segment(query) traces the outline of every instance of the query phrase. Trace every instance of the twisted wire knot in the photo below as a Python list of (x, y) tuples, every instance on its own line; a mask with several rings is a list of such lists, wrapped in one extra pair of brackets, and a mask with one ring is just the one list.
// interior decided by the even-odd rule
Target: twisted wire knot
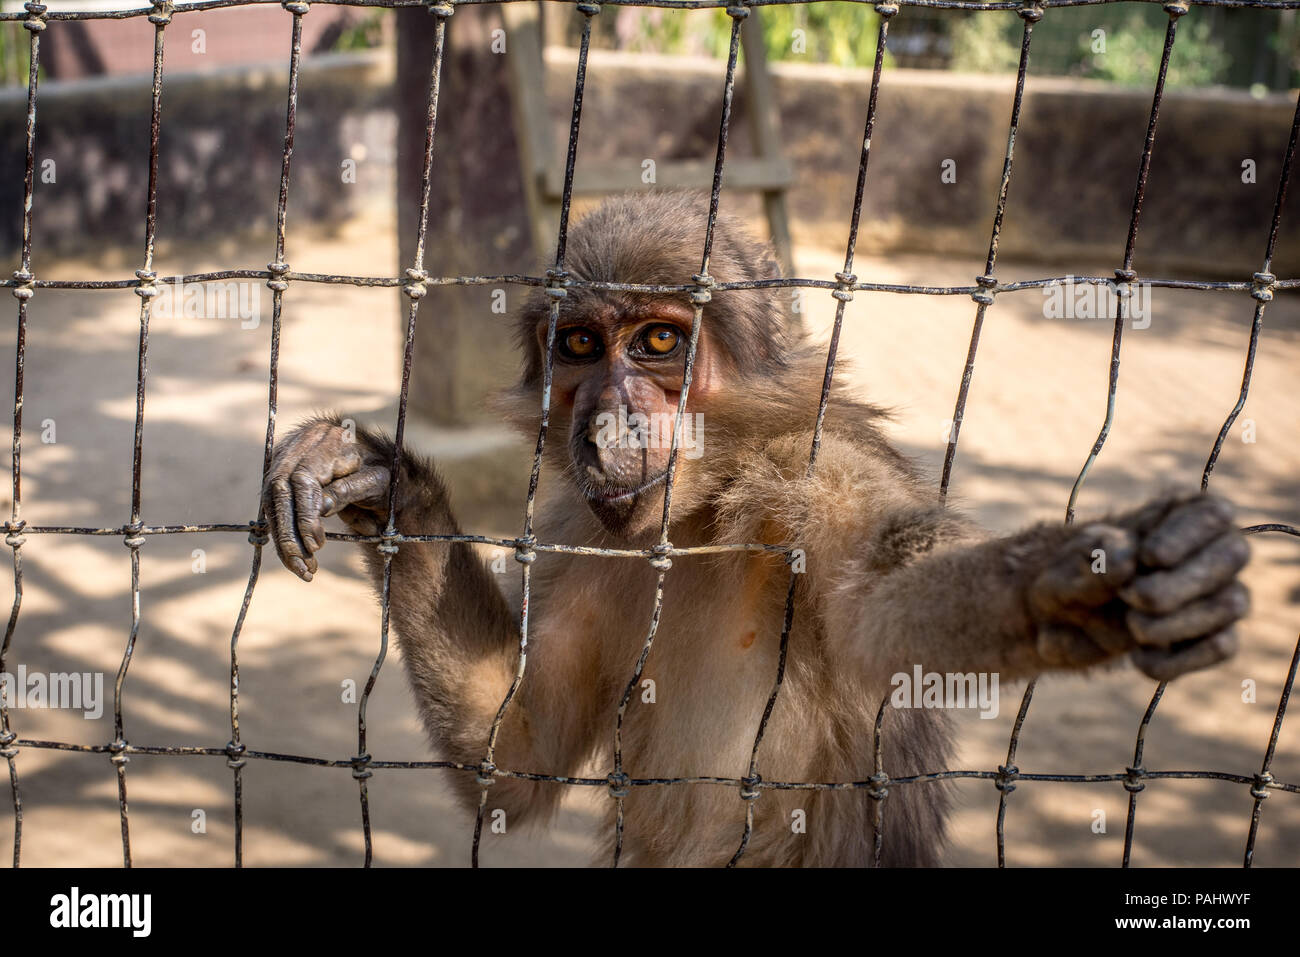
[(6, 728), (3, 732), (0, 732), (0, 756), (10, 760), (18, 754), (17, 749), (12, 747), (13, 742), (17, 740), (17, 734), (10, 729)]
[(35, 277), (30, 271), (21, 269), (13, 273), (13, 278), (20, 284), (11, 289), (13, 296), (22, 302), (32, 299), (35, 291), (34, 283)]
[(309, 12), (310, 4), (301, 0), (282, 0), (282, 7), (287, 11), (292, 13), (297, 16), (302, 16)]
[(1018, 779), (1019, 773), (1018, 767), (1014, 765), (1002, 766), (1001, 764), (998, 768), (998, 775), (994, 782), (995, 787), (1001, 792), (1008, 794), (1015, 790), (1017, 785), (1014, 782)]
[(233, 740), (227, 743), (225, 750), (227, 757), (227, 766), (234, 771), (242, 768), (247, 764), (247, 759), (243, 757), (246, 751), (246, 746), (241, 743), (236, 743)]
[(124, 538), (124, 545), (133, 550), (137, 549), (145, 543), (145, 539), (141, 532), (142, 526), (140, 522), (136, 522), (125, 527), (128, 533)]
[(991, 305), (994, 300), (994, 294), (991, 290), (995, 289), (997, 285), (995, 277), (988, 275), (983, 275), (976, 278), (976, 283), (979, 288), (971, 294), (971, 298), (978, 303), (985, 305)]
[(5, 544), (10, 546), (16, 549), (25, 543), (26, 539), (22, 532), (26, 524), (25, 520), (20, 520), (16, 522), (8, 521), (4, 522), (4, 527), (7, 533), (5, 539)]
[(423, 268), (409, 268), (405, 270), (405, 275), (408, 281), (402, 288), (404, 293), (412, 300), (419, 300), (427, 294), (427, 284), (428, 274)]
[(45, 15), (48, 9), (46, 5), (36, 2), (28, 2), (23, 5), (29, 16), (23, 22), (24, 28), (34, 33), (43, 32), (47, 26)]
[(672, 549), (672, 545), (666, 542), (657, 544), (650, 549), (651, 555), (648, 560), (650, 565), (654, 568), (659, 571), (665, 572), (672, 567), (672, 562), (669, 554)]
[(516, 540), (515, 545), (515, 559), (522, 564), (529, 565), (536, 561), (537, 555), (534, 549), (536, 542), (536, 537), (530, 534)]
[(1250, 295), (1259, 302), (1271, 302), (1274, 295), (1273, 291), (1276, 281), (1276, 276), (1268, 272), (1255, 272), (1252, 277), (1253, 287)]
[(110, 761), (120, 768), (129, 762), (129, 757), (125, 752), (128, 746), (126, 741), (119, 737), (114, 740), (109, 746), (111, 754)]
[(1044, 8), (1038, 0), (1026, 0), (1017, 12), (1020, 17), (1029, 23), (1036, 23), (1041, 20), (1044, 14)]
[(360, 755), (351, 758), (352, 774), (353, 778), (359, 781), (366, 780), (373, 776), (373, 772), (368, 767), (368, 766), (373, 757), (368, 753)]
[(727, 6), (726, 11), (727, 15), (737, 20), (745, 20), (750, 14), (750, 9), (746, 6)]
[(154, 5), (154, 12), (149, 15), (147, 20), (157, 26), (164, 26), (170, 23), (174, 10), (174, 5), (172, 0), (155, 0)]
[(577, 10), (586, 16), (591, 17), (597, 15), (601, 12), (601, 5), (597, 3), (587, 2), (581, 2), (577, 4)]
[(759, 786), (762, 780), (761, 775), (756, 773), (751, 776), (744, 777), (740, 779), (741, 785), (740, 796), (742, 800), (749, 801), (757, 800), (760, 796), (760, 790)]
[(1141, 766), (1135, 767), (1127, 767), (1125, 779), (1123, 783), (1124, 788), (1131, 794), (1139, 793), (1145, 789), (1145, 785), (1141, 779), (1145, 777), (1147, 772), (1145, 768)]
[(627, 774), (621, 771), (612, 772), (607, 776), (607, 780), (610, 791), (611, 797), (616, 798), (624, 798), (628, 796), (630, 789), (630, 779)]
[(454, 4), (451, 2), (437, 2), (428, 4), (427, 10), (429, 14), (442, 18), (446, 18), (452, 16), (454, 12)]
[(547, 284), (544, 290), (545, 295), (552, 300), (561, 300), (567, 296), (568, 273), (564, 270), (559, 268), (551, 268), (546, 271)]
[(709, 303), (712, 297), (711, 290), (715, 285), (715, 280), (705, 272), (692, 276), (697, 288), (690, 295), (692, 302), (697, 305), (703, 305)]
[(143, 299), (151, 299), (160, 294), (156, 281), (158, 275), (154, 270), (141, 269), (134, 272), (140, 283), (134, 289), (135, 293)]
[(258, 546), (264, 546), (270, 541), (267, 522), (250, 522), (250, 531), (248, 537), (249, 543)]
[(1264, 771), (1254, 775), (1254, 782), (1250, 790), (1251, 795), (1258, 800), (1263, 800), (1269, 797), (1268, 785), (1273, 783), (1274, 779), (1270, 772)]
[(268, 279), (267, 286), (274, 291), (279, 292), (284, 292), (288, 287), (288, 283), (284, 278), (290, 270), (288, 264), (277, 261), (268, 263), (267, 268), (271, 278)]
[(836, 289), (832, 291), (831, 295), (839, 301), (846, 303), (850, 302), (854, 299), (853, 285), (857, 282), (857, 277), (851, 273), (841, 272), (837, 272), (835, 276), (837, 283)]
[(1162, 7), (1172, 20), (1186, 14), (1189, 9), (1189, 5), (1188, 0), (1171, 0)]
[(476, 774), (476, 781), (481, 787), (485, 788), (494, 783), (494, 775), (497, 769), (495, 765), (491, 761), (486, 760), (482, 761)]
[(399, 550), (399, 546), (396, 540), (396, 533), (387, 531), (382, 537), (382, 541), (376, 545), (377, 550), (382, 554), (391, 555), (396, 555)]
[(868, 791), (869, 796), (876, 800), (882, 800), (889, 795), (889, 790), (886, 786), (889, 782), (889, 776), (882, 771), (874, 774), (867, 780), (872, 784)]
[(878, 15), (883, 19), (887, 19), (891, 18), (897, 14), (899, 10), (898, 4), (891, 2), (884, 2), (875, 4), (875, 9)]

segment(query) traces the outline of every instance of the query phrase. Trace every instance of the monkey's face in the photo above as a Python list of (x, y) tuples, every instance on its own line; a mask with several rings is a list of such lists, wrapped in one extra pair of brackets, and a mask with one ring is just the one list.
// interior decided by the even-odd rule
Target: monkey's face
[[(577, 490), (607, 530), (629, 540), (658, 528), (662, 515), (664, 488), (690, 336), (693, 309), (670, 299), (634, 304), (603, 305), (560, 318), (556, 333), (553, 382), (554, 408), (569, 415), (569, 457)], [(683, 421), (674, 485), (674, 502), (687, 507), (691, 501), (691, 462), (703, 453), (702, 416), (695, 414), (716, 378), (712, 353), (702, 334), (697, 349), (690, 395), (690, 410)], [(543, 323), (537, 331), (544, 349), (547, 326)]]

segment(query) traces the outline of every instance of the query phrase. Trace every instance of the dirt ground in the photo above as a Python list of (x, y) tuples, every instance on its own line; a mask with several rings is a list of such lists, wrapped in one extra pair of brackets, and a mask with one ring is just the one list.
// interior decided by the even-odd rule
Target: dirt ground
[[(1103, 419), (1112, 325), (1108, 320), (1045, 319), (1038, 291), (1001, 296), (988, 312), (952, 481), (953, 500), (996, 530), (1062, 517), (1069, 490)], [(32, 303), (26, 367), (23, 517), (31, 524), (121, 525), (129, 514), (138, 301), (130, 292), (39, 292)], [(258, 328), (242, 330), (234, 319), (161, 318), (152, 323), (143, 479), (145, 523), (245, 522), (255, 514), (265, 417), (269, 295)], [(1237, 396), (1253, 305), (1248, 295), (1155, 290), (1150, 328), (1126, 331), (1115, 427), (1080, 497), (1080, 521), (1133, 504), (1170, 485), (1196, 485), (1216, 432)], [(268, 555), (240, 643), (242, 736), (249, 748), (346, 759), (356, 751), (356, 705), (342, 701), (341, 682), (364, 683), (379, 645), (379, 617), (353, 549), (332, 545), (315, 582), (304, 586)], [(228, 678), (230, 634), (248, 576), (251, 550), (242, 534), (152, 536), (141, 550), (142, 627), (125, 690), (125, 735), (133, 744), (222, 746), (229, 739)], [(1280, 535), (1261, 535), (1246, 575), (1255, 603), (1234, 661), (1172, 683), (1147, 733), (1146, 767), (1257, 772), (1300, 623), (1300, 542)], [(103, 671), (110, 702), (99, 720), (48, 710), (15, 710), (12, 724), (23, 738), (106, 744), (112, 737), (111, 687), (130, 627), (129, 557), (120, 539), (30, 534), (24, 549), (26, 589), (9, 665), (39, 672)], [(969, 298), (860, 294), (847, 310), (839, 372), (897, 411), (893, 437), (937, 476), (975, 309)], [(286, 294), (280, 377), (280, 428), (321, 407), (390, 421), (398, 383), (399, 329), (394, 292), (297, 283)], [(1211, 486), (1239, 504), (1242, 523), (1299, 522), (1300, 295), (1282, 293), (1268, 311), (1249, 403), (1223, 452)], [(348, 771), (252, 760), (244, 773), (245, 863), (252, 865), (356, 865), (363, 856), (357, 788)], [(1089, 679), (1044, 678), (1026, 720), (1016, 763), (1025, 772), (1117, 772), (1132, 762), (1136, 730), (1154, 684), (1126, 665)], [(232, 859), (232, 776), (221, 757), (133, 757), (128, 766), (132, 847), (136, 865), (228, 865)], [(26, 748), (17, 757), (24, 809), (23, 864), (113, 866), (122, 863), (115, 778), (108, 756)], [(1029, 783), (1011, 795), (1005, 828), (1009, 865), (1116, 865), (1120, 861), (1128, 796), (1121, 785)], [(1245, 786), (1210, 780), (1151, 781), (1139, 800), (1133, 863), (1239, 865), (1253, 803)], [(453, 804), (439, 771), (376, 771), (370, 787), (376, 865), (465, 865), (473, 821)], [(410, 439), (446, 463), (467, 530), (516, 535), (522, 514), (526, 444), (487, 428), (457, 434), (413, 422)], [(575, 794), (549, 829), (484, 838), (486, 865), (573, 865), (587, 862), (606, 794)], [(383, 760), (428, 758), (394, 648), (379, 678), (369, 709), (370, 752)], [(390, 222), (378, 218), (327, 236), (292, 227), (288, 260), (300, 271), (350, 272), (363, 245), (371, 261), (396, 260)], [(949, 864), (993, 865), (997, 792), (988, 780), (960, 783)], [(991, 769), (1002, 763), (1022, 688), (1003, 685), (997, 719), (962, 714), (958, 768)], [(857, 261), (859, 277), (893, 282), (969, 284), (983, 263), (897, 255)], [(1300, 864), (1300, 796), (1277, 792), (1264, 805), (1255, 862), (1275, 866)], [(272, 246), (167, 251), (157, 263), (161, 274), (266, 262)], [(839, 236), (797, 250), (801, 275), (829, 276), (842, 266)], [(135, 265), (101, 261), (37, 263), (42, 277), (121, 277)], [(1281, 781), (1300, 781), (1300, 715), (1284, 726), (1272, 772)], [(1108, 273), (1115, 263), (1032, 265), (1004, 262), (1000, 277)], [(824, 337), (835, 303), (828, 294), (806, 294), (809, 327)], [(12, 338), (0, 347), (0, 395), (12, 393)], [(0, 834), (9, 829), (6, 790), (0, 794)], [(192, 829), (196, 809), (207, 816), (204, 834)], [(1255, 701), (1242, 701), (1245, 680), (1256, 683)], [(1241, 441), (1248, 419), (1258, 441)], [(40, 440), (49, 419), (57, 441)]]

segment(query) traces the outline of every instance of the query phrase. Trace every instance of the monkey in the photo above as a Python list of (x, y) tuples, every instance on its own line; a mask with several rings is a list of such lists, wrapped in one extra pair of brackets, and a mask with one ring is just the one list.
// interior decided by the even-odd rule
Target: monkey
[[(754, 738), (777, 673), (788, 590), (794, 587), (784, 675), (758, 756), (761, 782), (854, 782), (873, 775), (873, 723), (895, 675), (914, 670), (997, 674), (1005, 682), (1130, 662), (1161, 682), (1232, 656), (1250, 595), (1238, 577), (1250, 552), (1225, 499), (1176, 491), (1083, 525), (1043, 523), (1011, 535), (992, 535), (942, 499), (933, 481), (887, 439), (887, 413), (833, 380), (814, 469), (808, 467), (827, 359), (767, 287), (717, 290), (702, 310), (686, 411), (702, 428), (702, 455), (678, 455), (671, 500), (672, 547), (761, 542), (781, 549), (674, 554), (665, 577), (661, 619), (622, 728), (624, 771), (633, 780), (710, 776), (747, 781)], [(671, 443), (646, 442), (641, 420), (675, 421), (695, 315), (690, 294), (625, 291), (569, 284), (559, 302), (554, 336), (550, 413), (534, 535), (539, 542), (648, 550), (658, 543)], [(526, 670), (501, 724), (494, 760), (497, 768), (558, 776), (611, 767), (618, 705), (647, 639), (658, 572), (646, 559), (541, 551), (533, 562)], [(465, 542), (402, 543), (391, 557), (391, 620), (423, 725), (437, 754), (472, 767), (483, 761), (490, 727), (516, 674), (520, 605), (504, 596), (486, 562)], [(382, 536), (388, 523), (390, 468), (398, 460), (393, 524), (400, 535), (462, 534), (435, 464), (375, 429), (346, 430), (337, 414), (306, 420), (276, 445), (263, 490), (268, 531), (282, 562), (303, 581), (312, 581), (330, 515), (361, 536)], [(692, 193), (649, 193), (608, 199), (571, 228), (564, 266), (572, 280), (680, 287), (698, 267), (707, 214)], [(759, 784), (743, 866), (868, 866), (874, 862), (874, 812), (868, 791), (764, 788)], [(623, 861), (633, 866), (718, 866), (732, 860), (741, 839), (745, 808), (733, 787), (692, 783), (632, 786), (624, 799)], [(941, 864), (951, 797), (941, 782), (892, 787), (883, 810), (880, 861), (885, 867)], [(882, 766), (891, 778), (943, 770), (952, 752), (953, 732), (943, 709), (888, 708), (884, 715)], [(512, 423), (537, 436), (551, 303), (540, 291), (521, 308), (516, 322), (522, 373), (498, 402)], [(772, 254), (731, 214), (719, 213), (708, 270), (717, 283), (779, 278)], [(561, 800), (562, 784), (497, 775), (490, 778), (486, 808), (514, 824), (548, 821)], [(449, 774), (458, 797), (471, 812), (480, 804), (475, 774)], [(370, 578), (381, 589), (386, 558), (375, 543), (361, 543)], [(598, 862), (613, 852), (612, 822), (598, 850)], [(798, 548), (805, 567), (792, 577), (786, 558)]]

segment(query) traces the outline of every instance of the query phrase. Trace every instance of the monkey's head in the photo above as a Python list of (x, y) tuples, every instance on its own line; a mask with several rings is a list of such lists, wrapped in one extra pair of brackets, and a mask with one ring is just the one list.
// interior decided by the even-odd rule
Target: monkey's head
[[(659, 527), (664, 487), (694, 312), (689, 292), (659, 294), (570, 288), (560, 301), (554, 348), (549, 450), (606, 530), (623, 539), (635, 539)], [(709, 444), (726, 442), (726, 429), (711, 429), (711, 412), (721, 414), (725, 397), (781, 378), (798, 338), (781, 303), (788, 298), (784, 289), (715, 291), (703, 312), (674, 481), (673, 515), (683, 516), (706, 501), (712, 486), (710, 463), (726, 450)], [(700, 268), (708, 205), (708, 196), (676, 192), (632, 194), (609, 200), (571, 227), (565, 265), (571, 279), (642, 285), (689, 285)], [(779, 278), (779, 270), (767, 247), (753, 239), (735, 216), (718, 215), (708, 274), (718, 283)], [(537, 408), (540, 403), (551, 300), (539, 293), (522, 311), (517, 333), (524, 356), (523, 377), (515, 396)]]

